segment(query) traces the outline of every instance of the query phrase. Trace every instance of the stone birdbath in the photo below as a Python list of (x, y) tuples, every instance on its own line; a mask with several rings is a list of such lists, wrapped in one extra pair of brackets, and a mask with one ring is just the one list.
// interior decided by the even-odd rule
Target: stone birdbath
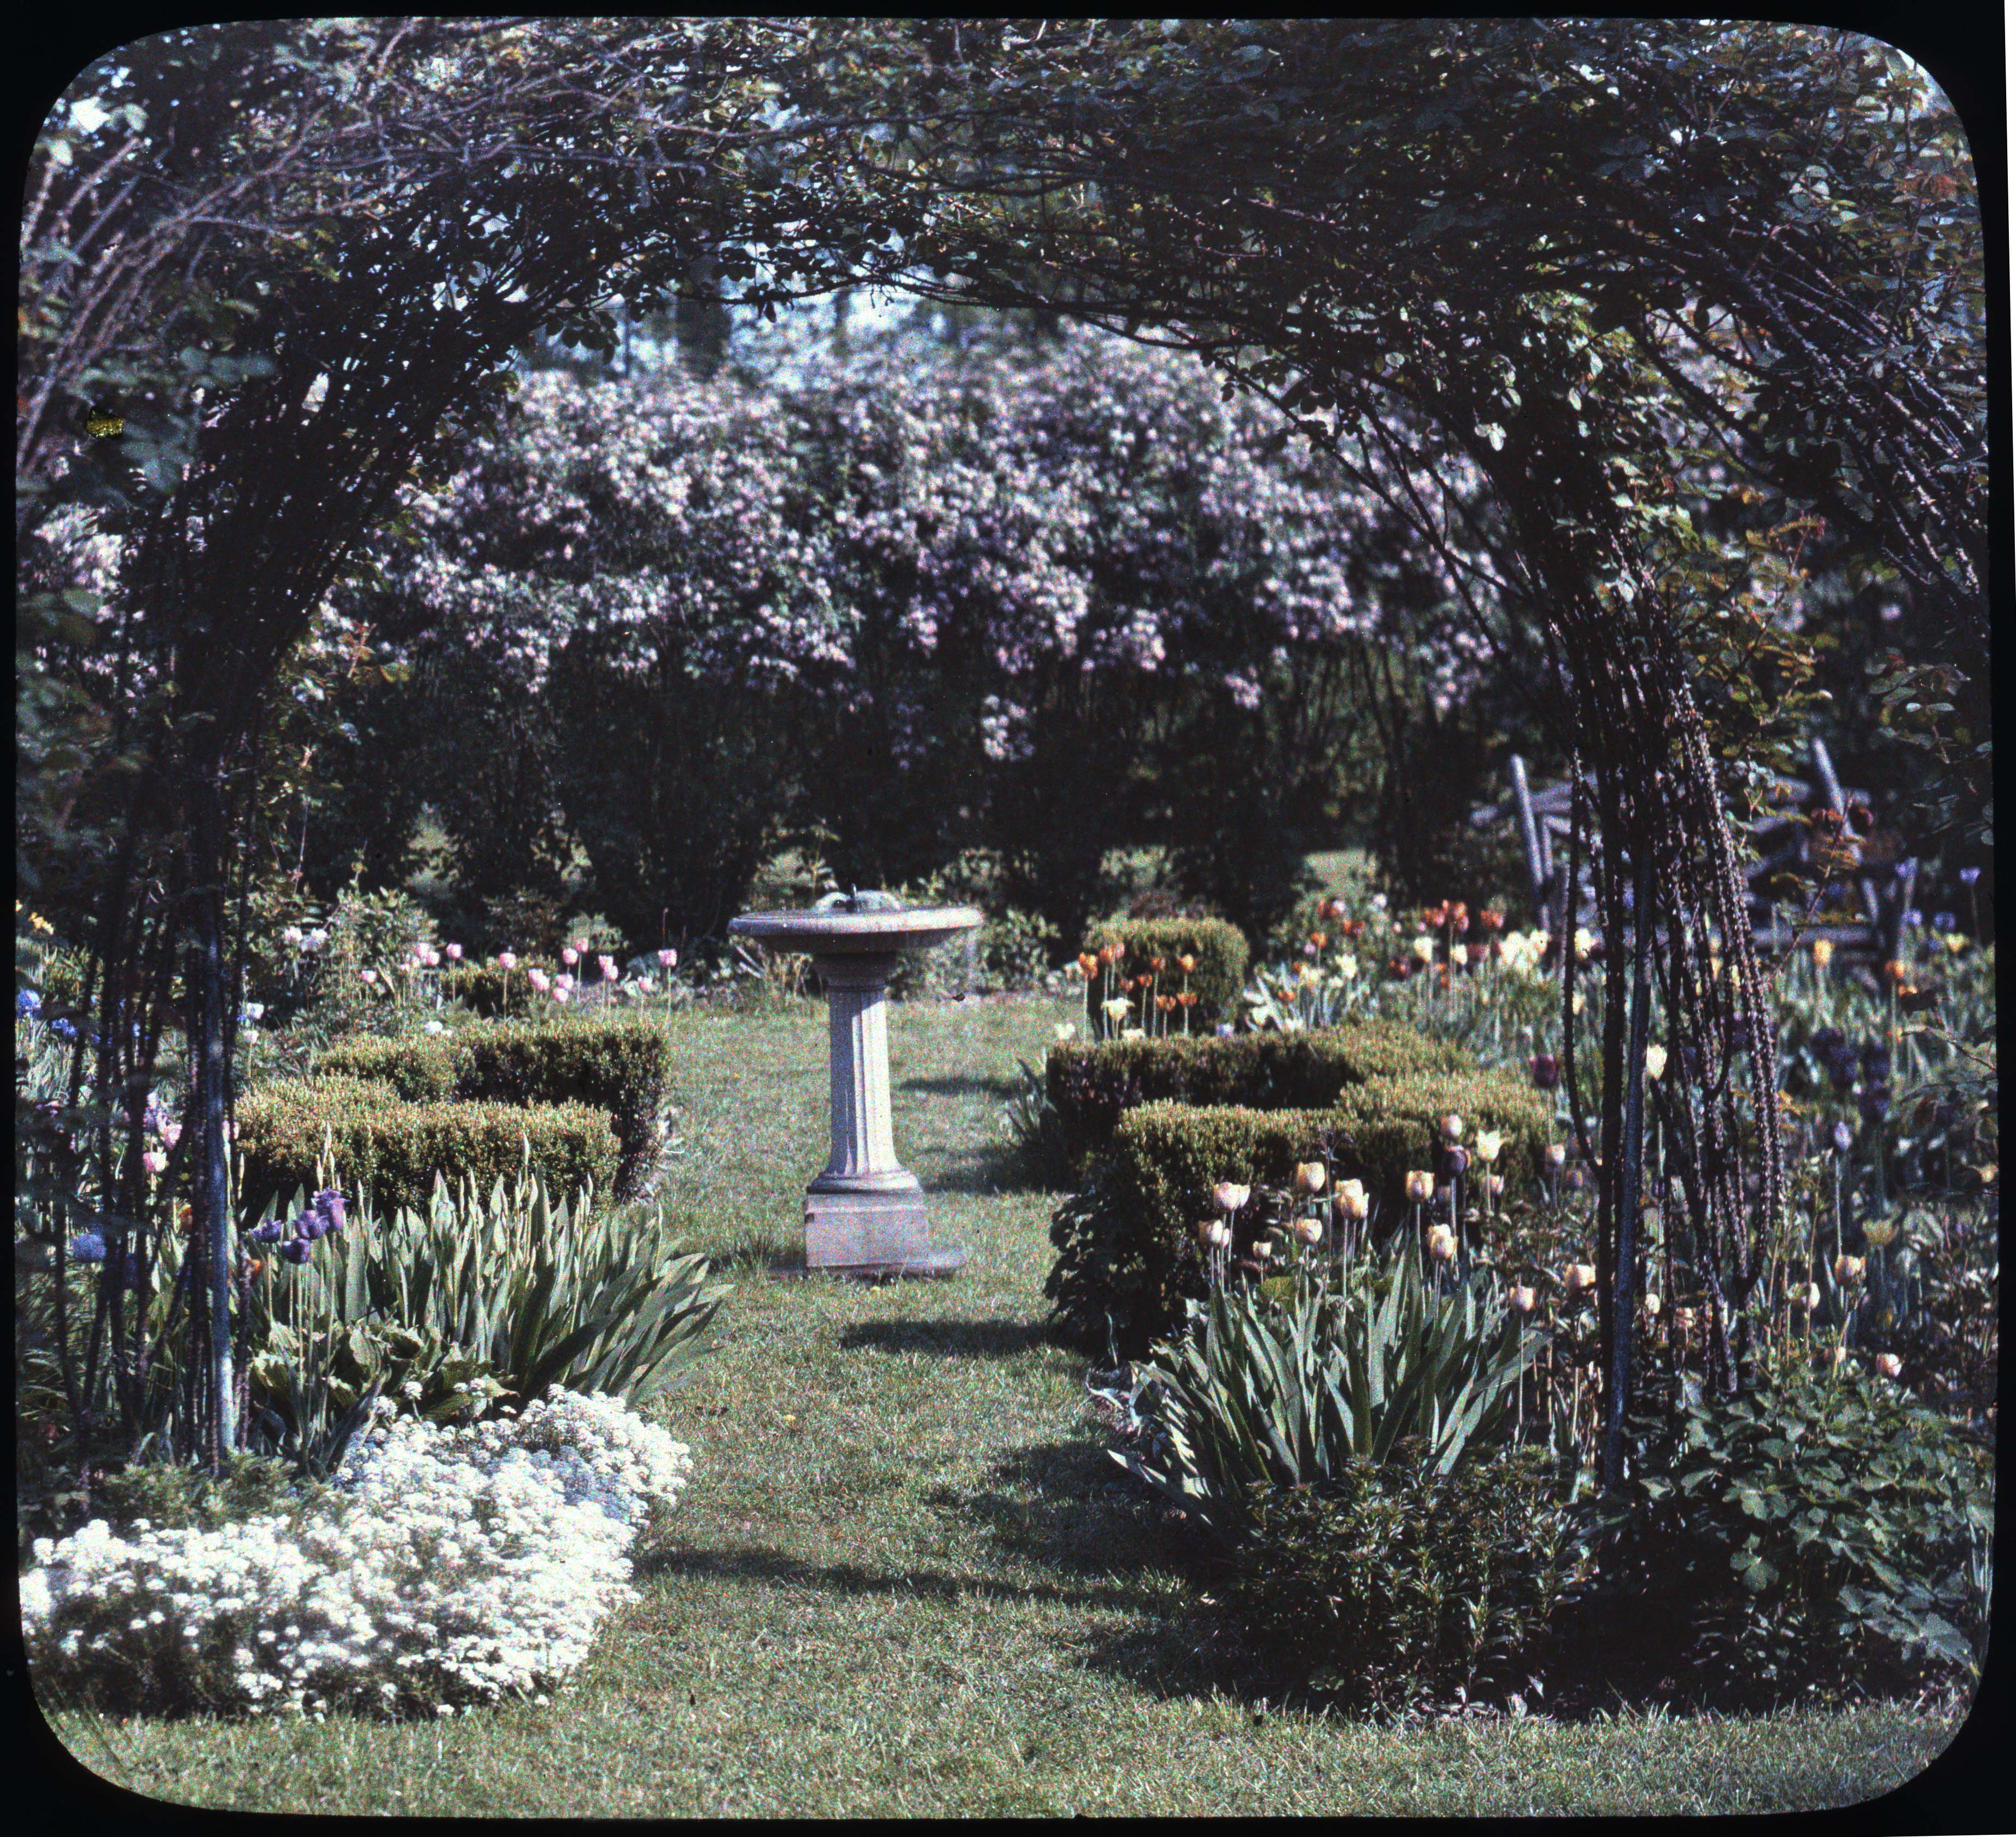
[(972, 907), (905, 908), (890, 894), (872, 891), (830, 895), (808, 910), (744, 913), (730, 921), (729, 932), (780, 951), (808, 953), (825, 988), (829, 1010), (831, 1150), (826, 1165), (807, 1187), (805, 1214), (807, 1270), (859, 1276), (949, 1276), (967, 1260), (964, 1250), (932, 1248), (920, 1183), (896, 1158), (891, 1139), (887, 1046), (886, 990), (900, 953), (931, 947), (981, 924), (985, 915)]

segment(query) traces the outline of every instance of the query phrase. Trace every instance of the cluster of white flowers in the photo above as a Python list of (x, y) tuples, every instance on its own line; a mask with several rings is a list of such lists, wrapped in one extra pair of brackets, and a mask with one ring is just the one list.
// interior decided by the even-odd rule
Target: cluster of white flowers
[(262, 1713), (348, 1708), (399, 1713), (542, 1694), (581, 1663), (604, 1615), (630, 1594), (628, 1547), (651, 1509), (674, 1505), (691, 1469), (689, 1449), (610, 1396), (556, 1391), (513, 1419), (450, 1429), (383, 1412), (344, 1463), (327, 1506), (211, 1529), (153, 1529), (142, 1521), (124, 1539), (98, 1520), (63, 1540), (39, 1540), (20, 1589), (27, 1654), (40, 1678), (53, 1684), (106, 1682), (141, 1701)]
[(1508, 931), (1499, 942), (1500, 961), (1505, 968), (1530, 976), (1540, 975), (1539, 963), (1550, 943), (1549, 934), (1543, 929), (1536, 928), (1529, 931)]

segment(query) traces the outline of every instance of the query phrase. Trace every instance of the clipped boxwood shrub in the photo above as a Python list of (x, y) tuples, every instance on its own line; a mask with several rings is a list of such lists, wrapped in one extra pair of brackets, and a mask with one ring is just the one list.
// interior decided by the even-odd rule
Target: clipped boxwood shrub
[[(1176, 960), (1184, 953), (1195, 957), (1196, 967), (1188, 977), (1186, 987), (1199, 998), (1189, 1013), (1191, 1034), (1236, 1017), (1251, 956), (1247, 940), (1237, 927), (1224, 920), (1209, 919), (1111, 920), (1093, 925), (1086, 931), (1081, 949), (1093, 953), (1112, 943), (1122, 946), (1125, 954), (1114, 967), (1114, 975), (1130, 978), (1150, 974), (1154, 957), (1165, 960), (1158, 982), (1161, 993), (1178, 994), (1186, 985)], [(1096, 1039), (1109, 1032), (1100, 1006), (1107, 978), (1099, 974), (1087, 982), (1087, 1029)]]
[(1330, 1152), (1337, 1178), (1359, 1178), (1390, 1218), (1403, 1206), (1406, 1172), (1436, 1168), (1440, 1119), (1452, 1111), (1464, 1118), (1467, 1140), (1482, 1126), (1507, 1137), (1497, 1164), (1510, 1192), (1538, 1178), (1541, 1153), (1552, 1134), (1552, 1114), (1541, 1095), (1510, 1073), (1473, 1071), (1379, 1079), (1344, 1088), (1337, 1103), (1325, 1108), (1263, 1111), (1243, 1107), (1206, 1108), (1159, 1101), (1128, 1111), (1114, 1131), (1110, 1154), (1084, 1190), (1060, 1205), (1051, 1229), (1057, 1260), (1046, 1287), (1057, 1321), (1076, 1338), (1103, 1351), (1107, 1318), (1122, 1352), (1131, 1354), (1176, 1322), (1185, 1292), (1202, 1292), (1191, 1226), (1214, 1214), (1211, 1190), (1220, 1181), (1284, 1187), (1297, 1163)]
[(1328, 1479), (1299, 1487), (1255, 1487), (1248, 1533), (1235, 1555), (1234, 1600), (1257, 1644), (1272, 1660), (1346, 1706), (1399, 1709), (1420, 1702), (1501, 1690), (1519, 1681), (1567, 1581), (1573, 1552), (1568, 1512), (1556, 1503), (1552, 1461), (1544, 1450), (1525, 1448), (1474, 1453), (1442, 1479), (1427, 1461), (1352, 1462)]
[(460, 1100), (527, 1104), (581, 1104), (604, 1110), (611, 1119), (621, 1154), (614, 1188), (618, 1198), (632, 1197), (648, 1177), (658, 1149), (670, 1069), (670, 1045), (662, 1028), (641, 1018), (625, 1017), (546, 1025), (506, 1023), (465, 1031), (455, 1037), (455, 1097)]
[(247, 1094), (237, 1106), (239, 1188), (242, 1203), (264, 1207), (319, 1185), (318, 1162), (326, 1151), (333, 1160), (333, 1180), (347, 1194), (367, 1190), (377, 1208), (426, 1206), (437, 1175), (455, 1184), (469, 1177), (487, 1193), (499, 1179), (517, 1180), (528, 1165), (551, 1191), (570, 1194), (592, 1181), (598, 1194), (614, 1188), (621, 1151), (607, 1113), (579, 1103), (523, 1104), (459, 1101), (409, 1102), (389, 1093), (385, 1084), (352, 1078), (323, 1077), (279, 1082)]
[(608, 1112), (621, 1147), (616, 1196), (628, 1198), (641, 1189), (655, 1160), (669, 1072), (669, 1046), (663, 1031), (646, 1020), (626, 1016), (545, 1025), (506, 1022), (466, 1028), (455, 1034), (394, 1040), (364, 1036), (339, 1042), (318, 1058), (318, 1073), (387, 1083), (410, 1103), (465, 1102), (516, 1104), (584, 1104)]
[(1474, 1065), (1460, 1046), (1433, 1040), (1400, 1022), (1370, 1018), (1334, 1028), (1295, 1032), (1265, 1032), (1237, 1036), (1061, 1043), (1050, 1048), (1046, 1064), (1046, 1093), (1058, 1116), (1067, 1151), (1076, 1158), (1107, 1144), (1123, 1111), (1144, 1103), (1167, 1100), (1200, 1106), (1231, 1105), (1261, 1110), (1326, 1108), (1336, 1101), (1344, 1087), (1397, 1076), (1460, 1073)]
[(508, 972), (493, 962), (463, 962), (441, 971), (438, 982), (444, 999), (458, 1003), (480, 1017), (491, 1018), (531, 1013), (536, 1007), (549, 1010), (552, 999), (534, 990), (526, 972), (537, 967), (549, 975), (558, 973), (560, 965), (543, 959), (526, 958)]

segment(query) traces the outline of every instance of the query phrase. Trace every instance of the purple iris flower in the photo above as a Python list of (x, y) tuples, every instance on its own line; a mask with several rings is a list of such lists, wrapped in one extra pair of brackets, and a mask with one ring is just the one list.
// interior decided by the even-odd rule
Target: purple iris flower
[(1942, 933), (1949, 933), (1957, 929), (1956, 917), (1949, 912), (1942, 911), (1935, 914), (1932, 923), (1934, 929)]
[(290, 1240), (282, 1246), (279, 1253), (286, 1259), (297, 1265), (305, 1265), (311, 1257), (313, 1247), (310, 1241), (304, 1238), (297, 1237)]
[(332, 1188), (317, 1191), (311, 1202), (313, 1208), (326, 1221), (326, 1229), (335, 1230), (342, 1230), (346, 1223), (345, 1200), (340, 1190)]
[(1971, 887), (1977, 882), (1982, 871), (1978, 866), (1967, 866), (1958, 870), (1958, 877), (1962, 884)]
[(279, 1242), (285, 1234), (285, 1227), (279, 1219), (276, 1217), (265, 1220), (253, 1229), (249, 1234), (254, 1241), (268, 1244)]

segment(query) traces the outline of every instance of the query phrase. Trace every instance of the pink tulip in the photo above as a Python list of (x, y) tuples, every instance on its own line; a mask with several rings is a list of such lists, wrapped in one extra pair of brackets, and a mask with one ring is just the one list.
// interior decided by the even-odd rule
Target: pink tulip
[(460, 960), (463, 954), (463, 948), (459, 943), (451, 942), (445, 946), (445, 955), (450, 962), (457, 962)]
[(573, 942), (572, 946), (578, 956), (586, 953), (589, 948), (588, 941), (585, 938), (578, 938)]
[(367, 985), (375, 984), (377, 979), (375, 970), (366, 967), (359, 971), (360, 979)]
[(664, 949), (657, 953), (657, 960), (661, 968), (669, 969), (676, 964), (678, 959), (676, 949)]
[(499, 967), (507, 971), (517, 968), (518, 960), (514, 953), (507, 949), (498, 954), (496, 960)]
[(172, 1149), (178, 1141), (182, 1131), (179, 1123), (170, 1122), (162, 1125), (160, 1133), (164, 1147)]
[(571, 966), (578, 961), (579, 953), (572, 944), (564, 947), (560, 953), (564, 964)]
[(569, 987), (563, 985), (556, 985), (552, 992), (553, 998), (556, 1003), (564, 1004), (571, 1000)]
[(527, 971), (527, 978), (534, 989), (541, 992), (547, 990), (550, 985), (547, 974), (539, 968), (531, 967)]
[(602, 977), (604, 981), (614, 981), (619, 974), (617, 966), (611, 957), (605, 954), (598, 957)]
[(554, 978), (555, 987), (563, 991), (570, 990), (576, 985), (575, 978), (571, 974), (563, 971)]
[(165, 1170), (167, 1162), (167, 1157), (165, 1152), (159, 1150), (149, 1149), (144, 1152), (142, 1158), (144, 1168), (150, 1175), (159, 1176)]

